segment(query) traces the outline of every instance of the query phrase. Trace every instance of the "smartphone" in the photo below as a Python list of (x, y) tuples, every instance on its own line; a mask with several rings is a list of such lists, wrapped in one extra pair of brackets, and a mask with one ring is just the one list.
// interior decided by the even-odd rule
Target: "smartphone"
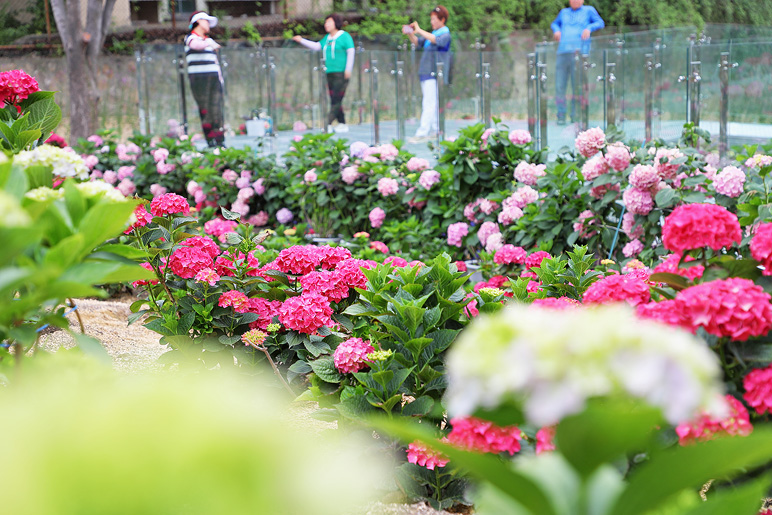
[(410, 34), (414, 32), (414, 30), (412, 26), (410, 25), (403, 25), (402, 28), (402, 33), (405, 34)]

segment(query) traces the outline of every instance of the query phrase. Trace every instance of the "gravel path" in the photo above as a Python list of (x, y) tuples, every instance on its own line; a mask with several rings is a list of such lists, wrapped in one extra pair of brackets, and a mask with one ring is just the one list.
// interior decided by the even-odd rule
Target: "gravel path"
[[(167, 351), (167, 347), (159, 343), (159, 335), (143, 327), (139, 321), (127, 327), (127, 320), (130, 313), (129, 306), (137, 299), (129, 296), (109, 300), (77, 299), (76, 303), (87, 334), (100, 340), (114, 360), (114, 366), (117, 370), (130, 373), (138, 373), (150, 370), (158, 370), (162, 368), (157, 361), (159, 356)], [(450, 515), (449, 512), (435, 510), (423, 503), (415, 504), (386, 504), (378, 502), (369, 505), (364, 515)], [(320, 431), (337, 428), (337, 424), (319, 421), (310, 416), (316, 408), (315, 403), (294, 403), (288, 419)], [(54, 330), (41, 336), (40, 347), (52, 351), (60, 347), (71, 347), (75, 345), (72, 338), (66, 331)], [(75, 312), (67, 315), (72, 330), (76, 332), (81, 331)]]

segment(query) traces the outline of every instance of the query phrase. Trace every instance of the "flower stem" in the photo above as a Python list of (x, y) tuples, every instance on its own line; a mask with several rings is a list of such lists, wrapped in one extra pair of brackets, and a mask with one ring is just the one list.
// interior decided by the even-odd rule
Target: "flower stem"
[(296, 397), (296, 394), (284, 378), (270, 355), (268, 349), (262, 345), (256, 345), (253, 347), (264, 353), (267, 359), (271, 365), (276, 376), (280, 379), (284, 386), (290, 394), (294, 397)]

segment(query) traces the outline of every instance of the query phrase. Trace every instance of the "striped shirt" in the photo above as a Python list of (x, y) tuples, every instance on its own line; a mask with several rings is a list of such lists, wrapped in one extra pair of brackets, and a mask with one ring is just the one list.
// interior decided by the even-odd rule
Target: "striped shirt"
[(185, 39), (185, 51), (188, 74), (201, 74), (212, 73), (220, 75), (221, 71), (217, 55), (215, 51), (212, 47), (208, 46), (201, 49), (192, 49), (190, 43), (193, 38), (198, 39), (200, 43), (205, 39), (191, 32)]

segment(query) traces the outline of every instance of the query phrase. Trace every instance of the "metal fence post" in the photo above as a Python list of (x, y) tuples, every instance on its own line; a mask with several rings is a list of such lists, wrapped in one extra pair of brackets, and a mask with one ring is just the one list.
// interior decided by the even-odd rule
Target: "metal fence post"
[(548, 146), (548, 128), (547, 83), (548, 79), (547, 72), (547, 63), (541, 61), (542, 55), (537, 53), (537, 63), (539, 87), (537, 89), (537, 103), (539, 110), (539, 135), (537, 143), (538, 148), (542, 149)]
[(645, 132), (645, 141), (648, 142), (652, 140), (652, 124), (653, 120), (652, 116), (653, 106), (654, 80), (654, 55), (650, 53), (645, 54), (644, 79), (644, 92), (645, 96), (644, 100)]
[(403, 141), (406, 135), (405, 128), (405, 109), (403, 106), (403, 102), (405, 98), (404, 91), (404, 61), (399, 59), (399, 54), (395, 54), (396, 62), (396, 68), (391, 72), (395, 77), (396, 102), (397, 128), (397, 139)]
[(437, 145), (439, 146), (440, 142), (444, 139), (445, 127), (445, 76), (444, 63), (438, 61), (436, 64), (437, 68), (436, 80), (437, 94), (437, 125), (438, 129), (437, 134)]
[(653, 120), (652, 123), (652, 137), (656, 137), (660, 134), (661, 126), (661, 114), (662, 110), (661, 101), (661, 82), (662, 68), (661, 55), (662, 49), (666, 47), (662, 42), (662, 38), (656, 38), (653, 50), (653, 63), (654, 69), (652, 75), (653, 86), (652, 113)]
[(605, 94), (605, 124), (606, 128), (617, 125), (617, 116), (616, 77), (616, 62), (609, 62), (609, 50), (605, 52), (605, 62), (604, 64), (605, 72), (603, 77)]
[[(364, 121), (364, 107), (362, 74), (363, 68), (361, 64), (356, 66), (357, 80), (357, 95), (355, 103), (354, 103), (357, 108), (358, 116), (358, 123), (361, 125)], [(361, 38), (358, 38), (355, 52), (356, 56), (356, 62), (361, 63), (364, 57), (365, 50), (361, 42)]]
[(476, 38), (473, 48), (477, 50), (478, 58), (477, 67), (477, 71), (475, 75), (478, 80), (478, 86), (477, 84), (478, 94), (476, 100), (477, 102), (475, 106), (475, 118), (481, 121), (481, 123), (485, 123), (482, 106), (483, 98), (484, 94), (483, 90), (484, 86), (483, 81), (483, 67), (484, 59), (482, 50), (485, 48), (485, 44), (482, 44), (480, 38)]
[(177, 65), (178, 81), (179, 106), (181, 117), (183, 133), (187, 135), (188, 133), (188, 126), (186, 100), (186, 89), (185, 85), (186, 75), (186, 60), (184, 50), (182, 47), (177, 47), (177, 55), (175, 62)]
[(730, 65), (730, 52), (721, 52), (720, 57), (719, 69), (720, 89), (719, 137), (719, 154), (722, 159), (725, 158), (728, 148), (728, 107), (729, 99), (728, 95), (729, 81), (729, 70), (738, 66), (737, 62)]
[(593, 66), (589, 61), (589, 56), (585, 55), (581, 55), (581, 62), (580, 72), (581, 78), (581, 92), (580, 107), (581, 121), (580, 125), (582, 130), (587, 130), (589, 126), (589, 70)]
[(482, 74), (483, 86), (483, 93), (482, 110), (484, 121), (485, 128), (490, 128), (492, 124), (492, 84), (490, 70), (490, 63), (483, 63), (483, 70)]
[(378, 93), (378, 81), (377, 76), (379, 71), (377, 67), (378, 61), (374, 59), (370, 59), (370, 68), (363, 70), (370, 75), (370, 80), (371, 109), (373, 121), (373, 144), (376, 145), (380, 144), (379, 112)]
[(136, 46), (134, 51), (137, 73), (137, 83), (139, 106), (138, 104), (139, 124), (140, 130), (143, 135), (149, 134), (149, 121), (147, 117), (148, 106), (147, 105), (148, 100), (146, 94), (143, 94), (145, 80), (143, 80), (144, 62), (144, 54), (142, 46)]
[(317, 68), (318, 74), (319, 113), (322, 128), (322, 132), (326, 133), (328, 129), (328, 121), (326, 117), (327, 109), (327, 88), (326, 65), (322, 52), (319, 53), (319, 63)]
[(275, 71), (276, 67), (275, 62), (275, 56), (269, 54), (267, 58), (266, 68), (268, 75), (266, 84), (267, 88), (268, 106), (268, 114), (273, 123), (274, 131), (277, 124), (276, 95), (275, 84)]
[(537, 63), (537, 58), (535, 53), (531, 53), (527, 55), (528, 78), (527, 83), (527, 95), (528, 101), (527, 105), (528, 115), (528, 129), (533, 138), (537, 139), (537, 93), (538, 87), (537, 83), (538, 79), (536, 63)]

